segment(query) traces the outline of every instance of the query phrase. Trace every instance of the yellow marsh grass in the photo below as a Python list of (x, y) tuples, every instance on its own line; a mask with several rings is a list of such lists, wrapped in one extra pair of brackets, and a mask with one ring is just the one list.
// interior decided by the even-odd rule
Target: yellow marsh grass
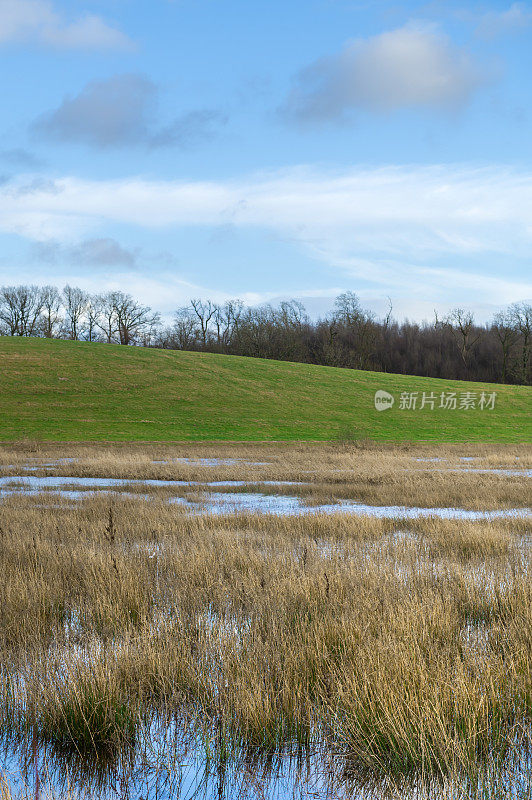
[[(468, 775), (473, 780), (482, 767), (496, 768), (500, 760), (530, 744), (532, 623), (530, 524), (526, 519), (472, 522), (425, 519), (402, 521), (322, 515), (295, 518), (264, 516), (189, 517), (156, 495), (151, 502), (123, 497), (107, 497), (90, 496), (74, 507), (60, 500), (57, 508), (42, 508), (31, 498), (8, 496), (0, 507), (0, 585), (1, 721), (4, 732), (23, 732), (36, 724), (42, 741), (99, 752), (133, 738), (139, 722), (157, 711), (183, 713), (201, 723), (217, 720), (230, 740), (272, 751), (312, 744), (342, 755), (356, 769), (378, 775), (421, 774)], [(400, 465), (412, 467), (412, 450), (371, 450), (256, 447), (185, 450), (159, 447), (155, 450), (78, 448), (59, 453), (81, 459), (62, 474), (126, 477), (204, 477), (209, 480), (248, 478), (250, 469), (269, 479), (294, 479), (316, 469), (318, 484), (336, 488), (336, 469), (353, 471), (359, 486), (373, 487), (382, 503), (389, 486), (376, 482), (381, 458), (387, 480)], [(276, 462), (268, 467), (163, 465), (151, 465), (152, 458), (181, 456), (223, 456)], [(509, 501), (501, 483), (470, 474), (468, 505), (481, 508), (491, 491), (491, 504)], [(418, 497), (431, 496), (440, 474), (418, 473)], [(403, 504), (407, 476), (393, 485), (393, 503)], [(459, 490), (449, 474), (445, 498)], [(8, 464), (28, 453), (10, 451)], [(477, 449), (481, 459), (491, 458), (489, 451)], [(499, 464), (510, 457), (499, 448)], [(528, 502), (521, 482), (521, 504)]]
[[(246, 744), (274, 749), (318, 739), (362, 767), (377, 772), (474, 772), (483, 763), (501, 756), (529, 734), (531, 703), (530, 659), (532, 591), (523, 554), (524, 524), (424, 521), (408, 528), (391, 521), (324, 517), (298, 519), (246, 518), (189, 518), (169, 507), (130, 500), (115, 503), (111, 533), (106, 503), (92, 498), (80, 508), (51, 511), (12, 501), (2, 508), (0, 618), (3, 678), (3, 720), (5, 728), (22, 729), (36, 719), (42, 739), (100, 749), (132, 734), (136, 719), (156, 708), (173, 709), (223, 721), (226, 730)], [(24, 680), (13, 689), (13, 668)]]
[[(0, 775), (0, 800), (35, 800), (35, 792), (28, 789), (19, 789), (15, 794), (12, 790), (6, 778)], [(41, 791), (40, 796), (43, 800), (75, 800), (74, 795), (68, 790), (59, 794), (52, 790), (53, 791)], [(78, 797), (81, 799), (81, 795)]]
[[(82, 445), (64, 446), (36, 445), (30, 450), (13, 446), (0, 448), (0, 474), (16, 476), (31, 457), (33, 466), (58, 458), (75, 458), (75, 461), (42, 468), (38, 475), (53, 474), (78, 477), (184, 480), (204, 482), (216, 480), (242, 480), (254, 482), (268, 480), (299, 481), (309, 484), (299, 487), (264, 487), (265, 493), (299, 494), (310, 504), (326, 503), (341, 499), (352, 499), (376, 505), (410, 505), (428, 507), (456, 506), (474, 509), (493, 509), (531, 505), (531, 480), (522, 477), (465, 471), (469, 469), (509, 468), (514, 469), (532, 469), (532, 448), (524, 446), (447, 446), (439, 448), (424, 446), (404, 446), (396, 448), (381, 446), (284, 445), (163, 445), (131, 445)], [(237, 463), (206, 466), (199, 462), (201, 458), (241, 459)], [(187, 493), (184, 489), (158, 490), (164, 496)], [(177, 458), (194, 459), (189, 463), (171, 460)], [(446, 459), (438, 462), (416, 460), (431, 458)], [(473, 462), (460, 461), (463, 456), (475, 458)]]

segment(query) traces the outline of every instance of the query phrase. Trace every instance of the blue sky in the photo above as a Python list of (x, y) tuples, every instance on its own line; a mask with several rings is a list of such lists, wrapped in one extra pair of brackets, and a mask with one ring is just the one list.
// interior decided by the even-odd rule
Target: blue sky
[(381, 314), (390, 296), (397, 318), (428, 319), (457, 305), (472, 308), (481, 321), (511, 302), (532, 299), (530, 259), (532, 240), (532, 3), (503, 3), (304, 1), (134, 0), (0, 0), (0, 39), (4, 110), (0, 139), (0, 283), (72, 283), (93, 291), (119, 287), (168, 314), (195, 295), (221, 301), (235, 296), (253, 304), (297, 296), (313, 314), (326, 313), (339, 291), (357, 291), (366, 306)]

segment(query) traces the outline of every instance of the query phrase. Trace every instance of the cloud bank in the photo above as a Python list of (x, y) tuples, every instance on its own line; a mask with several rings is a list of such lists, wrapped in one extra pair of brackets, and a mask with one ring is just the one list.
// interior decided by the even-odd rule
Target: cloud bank
[[(494, 167), (481, 169), (433, 166), (369, 169), (354, 168), (340, 172), (320, 172), (307, 168), (253, 176), (237, 181), (213, 182), (152, 181), (139, 178), (126, 180), (94, 181), (68, 177), (50, 180), (11, 181), (0, 187), (0, 230), (36, 241), (63, 241), (63, 253), (84, 256), (73, 247), (80, 238), (88, 239), (92, 257), (112, 249), (106, 232), (100, 239), (97, 231), (107, 231), (117, 224), (146, 229), (178, 229), (196, 226), (232, 226), (236, 229), (256, 229), (303, 249), (307, 254), (327, 265), (329, 271), (358, 278), (388, 290), (433, 292), (433, 287), (474, 291), (498, 304), (532, 296), (532, 283), (519, 275), (519, 266), (497, 278), (483, 267), (493, 258), (525, 263), (532, 245), (532, 174)], [(128, 266), (129, 255), (120, 252), (118, 261)]]
[(353, 239), (389, 252), (514, 252), (529, 244), (532, 234), (532, 174), (502, 167), (471, 168), (459, 166), (358, 168), (332, 171), (320, 171), (305, 167), (254, 175), (239, 180), (215, 181), (169, 181), (135, 178), (112, 180), (86, 180), (77, 177), (13, 179), (0, 190), (0, 229), (13, 232), (18, 225), (31, 238), (54, 238), (54, 230), (68, 235), (68, 230), (96, 228), (105, 222), (126, 223), (148, 228), (212, 225), (258, 226), (285, 231), (309, 240), (328, 231), (350, 231)]

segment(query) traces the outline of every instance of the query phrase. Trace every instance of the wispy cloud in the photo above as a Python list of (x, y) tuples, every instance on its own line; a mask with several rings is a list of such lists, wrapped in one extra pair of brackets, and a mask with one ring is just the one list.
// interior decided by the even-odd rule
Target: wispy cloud
[(185, 113), (175, 118), (171, 124), (153, 132), (148, 135), (146, 142), (150, 147), (162, 147), (175, 146), (183, 148), (193, 147), (202, 142), (211, 140), (217, 133), (220, 127), (226, 124), (227, 116), (221, 111), (214, 109), (200, 109)]
[(0, 229), (36, 240), (56, 239), (65, 242), (94, 236), (96, 231), (124, 224), (146, 229), (175, 229), (193, 226), (222, 226), (230, 224), (236, 229), (259, 229), (302, 248), (311, 256), (327, 265), (329, 272), (350, 275), (384, 288), (395, 287), (404, 291), (427, 291), (427, 285), (451, 291), (460, 284), (492, 300), (532, 296), (532, 284), (510, 267), (501, 278), (486, 276), (485, 259), (506, 257), (509, 262), (527, 258), (532, 244), (532, 174), (496, 167), (485, 168), (412, 166), (327, 172), (304, 168), (253, 176), (238, 181), (210, 182), (151, 181), (138, 178), (109, 181), (92, 181), (69, 177), (50, 182), (8, 183), (0, 188)]
[(404, 108), (456, 109), (468, 102), (473, 93), (487, 78), (466, 51), (453, 45), (448, 38), (432, 26), (413, 24), (368, 38), (349, 41), (340, 52), (318, 60), (308, 66), (297, 75), (293, 89), (281, 109), (282, 114), (289, 119), (304, 123), (343, 120), (357, 111), (388, 112)]
[(133, 145), (140, 145), (152, 148), (173, 146), (190, 147), (212, 137), (219, 126), (225, 123), (226, 117), (216, 110), (209, 109), (193, 110), (175, 118), (169, 125), (158, 127), (155, 122), (158, 94), (158, 87), (144, 75), (125, 74), (88, 83), (77, 96), (65, 98), (58, 108), (42, 115), (33, 123), (32, 130), (35, 137), (62, 142), (80, 143), (99, 148), (109, 148)]
[[(28, 235), (40, 237), (40, 228), (33, 230), (32, 214), (49, 219), (52, 227), (62, 229), (96, 227), (103, 221), (125, 222), (147, 227), (210, 225), (262, 226), (286, 231), (305, 239), (321, 238), (327, 231), (350, 231), (355, 240), (391, 252), (410, 250), (417, 252), (511, 252), (521, 248), (532, 236), (532, 174), (496, 166), (481, 168), (431, 166), (359, 168), (331, 171), (320, 171), (307, 167), (254, 175), (242, 180), (213, 182), (152, 181), (139, 178), (93, 181), (69, 177), (55, 179), (37, 178), (24, 181), (13, 180), (0, 192), (0, 227), (11, 228), (14, 217), (26, 222)], [(509, 225), (514, 235), (506, 236)]]
[(480, 16), (476, 30), (477, 35), (489, 39), (494, 38), (502, 34), (513, 32), (529, 27), (532, 23), (532, 10), (524, 3), (520, 2), (516, 2), (511, 4), (508, 8), (500, 11), (490, 11)]
[(69, 265), (75, 267), (123, 267), (133, 268), (137, 267), (138, 252), (124, 247), (112, 237), (102, 237), (89, 239), (73, 244), (67, 244), (53, 240), (36, 243), (33, 248), (33, 257), (37, 262), (58, 265)]
[(0, 0), (0, 43), (15, 42), (27, 42), (60, 49), (134, 49), (134, 44), (128, 36), (96, 15), (88, 14), (69, 21), (47, 0)]
[(0, 150), (0, 160), (13, 166), (19, 168), (26, 169), (29, 171), (34, 171), (43, 167), (43, 161), (25, 148), (15, 148)]

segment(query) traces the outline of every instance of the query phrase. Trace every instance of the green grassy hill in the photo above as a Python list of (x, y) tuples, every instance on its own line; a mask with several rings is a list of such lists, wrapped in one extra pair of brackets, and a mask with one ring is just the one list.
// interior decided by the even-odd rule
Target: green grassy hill
[[(75, 441), (100, 440), (331, 440), (343, 435), (386, 441), (478, 442), (532, 442), (532, 389), (404, 376), (230, 356), (145, 349), (67, 341), (0, 337), (0, 440), (30, 439)], [(494, 410), (467, 409), (447, 410), (438, 408), (441, 391), (475, 392), (477, 403), (481, 392), (497, 392)], [(400, 392), (434, 392), (437, 399), (434, 409), (400, 409)], [(378, 412), (374, 406), (374, 394), (379, 388), (394, 395), (395, 403), (392, 409)]]

